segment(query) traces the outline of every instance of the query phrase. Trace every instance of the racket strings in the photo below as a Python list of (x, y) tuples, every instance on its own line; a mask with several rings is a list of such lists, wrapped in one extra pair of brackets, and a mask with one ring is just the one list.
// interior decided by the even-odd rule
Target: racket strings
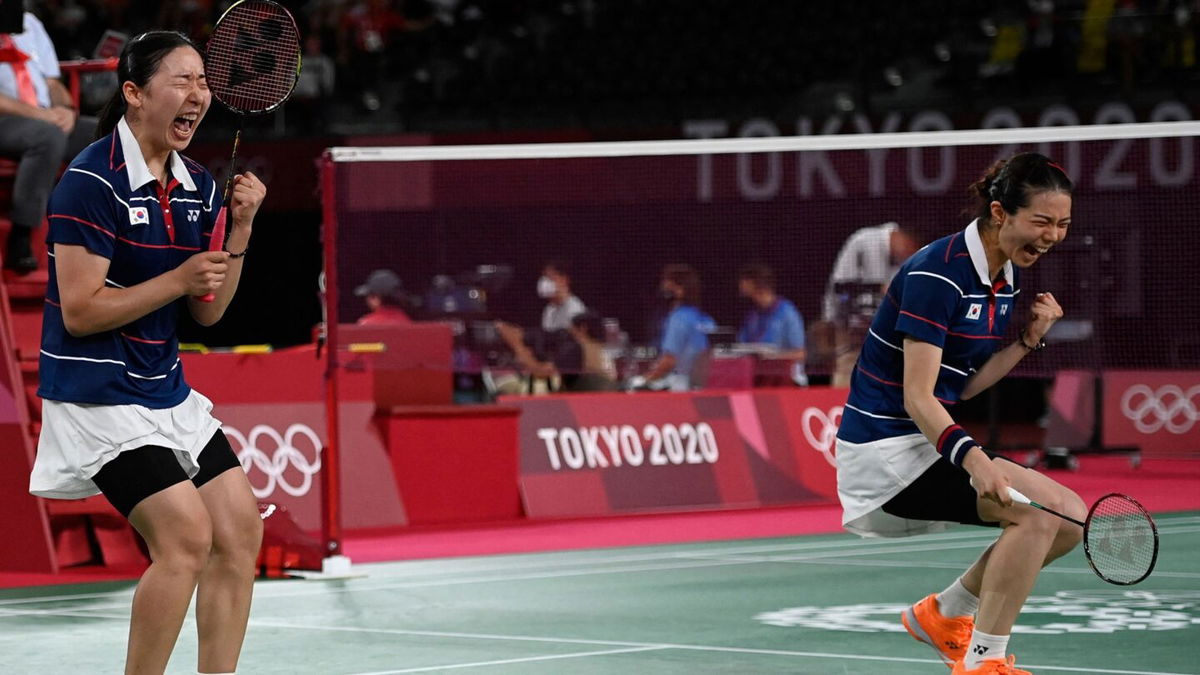
[(206, 48), (206, 78), (214, 95), (227, 106), (243, 112), (267, 111), (285, 100), (294, 87), (298, 74), (300, 54), (299, 35), (294, 22), (281, 6), (260, 0), (246, 0), (229, 10), (217, 24)]
[(1108, 495), (1094, 505), (1089, 516), (1085, 533), (1085, 548), (1089, 562), (1101, 577), (1113, 583), (1126, 584), (1136, 583), (1147, 576), (1152, 569), (1157, 556), (1157, 535), (1152, 519), (1139, 504), (1120, 495)]

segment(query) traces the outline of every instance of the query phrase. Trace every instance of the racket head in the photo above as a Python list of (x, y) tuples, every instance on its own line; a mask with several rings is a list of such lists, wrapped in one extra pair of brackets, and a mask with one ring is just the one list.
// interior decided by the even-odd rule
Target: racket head
[(217, 22), (206, 45), (204, 58), (206, 79), (213, 96), (232, 111), (243, 114), (260, 114), (274, 111), (289, 98), (298, 81), (301, 65), (301, 50), (300, 35), (293, 16), (286, 8), (271, 0), (241, 0), (226, 10)]
[(1159, 548), (1158, 532), (1152, 517), (1141, 504), (1131, 497), (1118, 493), (1109, 493), (1092, 504), (1085, 522), (1083, 537), (1085, 556), (1093, 571), (1106, 582), (1117, 585), (1134, 585), (1148, 577), (1156, 564)]

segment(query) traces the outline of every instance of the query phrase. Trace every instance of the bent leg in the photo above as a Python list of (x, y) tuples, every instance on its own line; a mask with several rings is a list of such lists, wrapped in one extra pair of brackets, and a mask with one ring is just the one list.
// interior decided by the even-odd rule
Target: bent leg
[[(979, 500), (979, 513), (984, 520), (1000, 522), (1005, 531), (964, 576), (964, 585), (980, 597), (980, 607), (976, 619), (976, 629), (995, 635), (1008, 635), (1036, 581), (1040, 569), (1078, 546), (1083, 531), (1076, 525), (1029, 506), (1015, 504), (1008, 508), (990, 501)], [(1086, 509), (1078, 495), (1044, 475), (1012, 463), (1000, 462), (1015, 488), (1041, 504), (1081, 520), (1086, 516)]]
[[(256, 501), (244, 472), (238, 465), (224, 471), (201, 486), (199, 491), (213, 523), (213, 548), (199, 582), (196, 611), (199, 637), (198, 669), (202, 673), (217, 672), (226, 673), (235, 671), (243, 642), (250, 610), (256, 561), (262, 537), (263, 526)], [(225, 441), (223, 450), (232, 453)], [(204, 453), (215, 449), (211, 443)]]
[(46, 213), (46, 205), (67, 145), (67, 135), (53, 123), (17, 116), (8, 116), (0, 120), (0, 155), (17, 159), (18, 165), (13, 187), (13, 194), (21, 197), (13, 200), (11, 219), (14, 225), (32, 230), (39, 226)]
[(208, 558), (212, 540), (211, 526), (208, 513), (195, 487), (185, 480), (145, 498), (132, 509), (129, 516), (130, 522), (146, 541), (152, 562), (141, 578), (134, 595), (126, 667), (127, 675), (150, 673), (160, 674), (165, 670), (198, 580)]

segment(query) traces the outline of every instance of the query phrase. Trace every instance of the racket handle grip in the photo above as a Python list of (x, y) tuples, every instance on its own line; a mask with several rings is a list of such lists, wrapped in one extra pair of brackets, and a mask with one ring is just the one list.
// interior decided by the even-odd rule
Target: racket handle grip
[[(208, 251), (219, 251), (223, 249), (225, 236), (227, 211), (227, 206), (222, 206), (214, 223), (213, 229), (210, 238), (209, 247)], [(215, 297), (215, 293), (209, 293), (197, 298), (202, 302), (210, 303), (214, 301)]]
[[(1032, 505), (1032, 501), (1022, 493), (1013, 487), (1009, 486), (1007, 489), (1011, 499), (1015, 502), (1027, 505)], [(971, 486), (976, 487), (972, 477), (969, 481)]]
[(1014, 502), (1029, 505), (1033, 504), (1031, 500), (1021, 492), (1010, 486), (1008, 489), (1009, 496), (1013, 499)]

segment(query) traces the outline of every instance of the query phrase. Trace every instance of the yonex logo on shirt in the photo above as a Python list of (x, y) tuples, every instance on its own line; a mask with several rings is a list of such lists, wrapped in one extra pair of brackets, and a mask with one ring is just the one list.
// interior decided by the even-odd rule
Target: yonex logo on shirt
[(974, 320), (975, 319), (979, 319), (981, 315), (982, 305), (981, 303), (971, 303), (971, 304), (966, 314), (966, 318)]
[(149, 224), (149, 213), (147, 207), (129, 207), (129, 213), (130, 225)]
[(199, 218), (200, 210), (196, 209), (196, 210), (189, 209), (187, 212), (187, 220), (190, 222), (196, 222)]

